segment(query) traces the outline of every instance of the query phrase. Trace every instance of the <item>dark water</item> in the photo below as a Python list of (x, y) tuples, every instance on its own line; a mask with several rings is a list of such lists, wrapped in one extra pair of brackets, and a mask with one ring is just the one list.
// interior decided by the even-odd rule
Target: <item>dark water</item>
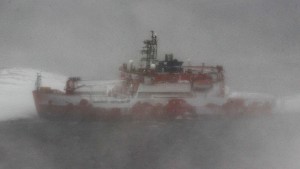
[(291, 114), (287, 115), (280, 115), (248, 117), (219, 117), (215, 116), (203, 117), (197, 120), (165, 122), (135, 121), (109, 122), (91, 122), (49, 121), (36, 118), (1, 122), (0, 127), (0, 168), (27, 169), (53, 169), (81, 169), (85, 168), (122, 169), (179, 169), (188, 168), (197, 169), (201, 168), (240, 169), (265, 169), (300, 168), (300, 144), (300, 115)]

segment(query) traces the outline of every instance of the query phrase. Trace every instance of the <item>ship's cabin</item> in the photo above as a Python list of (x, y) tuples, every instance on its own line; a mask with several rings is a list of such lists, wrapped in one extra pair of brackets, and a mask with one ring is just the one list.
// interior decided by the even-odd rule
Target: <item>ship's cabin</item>
[(192, 92), (191, 85), (188, 81), (183, 81), (185, 82), (173, 83), (161, 83), (150, 85), (144, 84), (140, 84), (136, 95), (138, 99), (139, 98), (145, 99), (158, 98), (184, 98), (191, 97), (193, 96)]

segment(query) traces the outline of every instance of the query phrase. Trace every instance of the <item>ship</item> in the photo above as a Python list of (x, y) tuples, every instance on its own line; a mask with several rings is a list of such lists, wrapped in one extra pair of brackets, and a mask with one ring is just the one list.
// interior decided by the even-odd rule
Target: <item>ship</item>
[(225, 85), (224, 69), (222, 65), (208, 65), (204, 63), (200, 65), (192, 65), (189, 60), (187, 64), (182, 61), (176, 59), (172, 53), (165, 54), (163, 59), (159, 60), (158, 55), (158, 36), (152, 31), (149, 39), (143, 41), (144, 45), (140, 53), (141, 57), (138, 65), (135, 65), (133, 60), (122, 64), (119, 68), (120, 77), (116, 80), (110, 81), (85, 80), (79, 77), (69, 77), (66, 82), (64, 91), (54, 89), (49, 86), (42, 85), (42, 78), (41, 73), (37, 75), (35, 88), (33, 92), (32, 91), (36, 110), (39, 116), (46, 118), (57, 118), (102, 119), (106, 120), (113, 119), (192, 119), (201, 117), (201, 115), (233, 115), (256, 114), (268, 114), (272, 112), (273, 104), (272, 98), (265, 96), (258, 96), (254, 94), (243, 95), (229, 94)]

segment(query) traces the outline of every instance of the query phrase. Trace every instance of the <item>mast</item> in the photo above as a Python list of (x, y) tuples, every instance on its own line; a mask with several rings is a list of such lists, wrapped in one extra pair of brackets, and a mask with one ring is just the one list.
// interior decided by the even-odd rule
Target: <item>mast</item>
[(150, 65), (153, 63), (157, 62), (157, 37), (154, 32), (155, 31), (151, 31), (151, 39), (149, 40), (145, 40), (144, 43), (145, 46), (144, 46), (142, 51), (140, 52), (144, 55), (147, 55), (141, 59), (144, 61), (146, 61), (146, 68), (150, 68)]
[(35, 84), (36, 90), (36, 91), (40, 91), (39, 90), (41, 86), (42, 80), (42, 78), (40, 73), (37, 73), (37, 76)]

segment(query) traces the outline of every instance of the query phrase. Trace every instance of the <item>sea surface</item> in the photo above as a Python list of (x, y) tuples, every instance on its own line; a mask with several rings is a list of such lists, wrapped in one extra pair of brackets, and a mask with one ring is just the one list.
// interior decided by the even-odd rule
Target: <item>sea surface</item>
[[(300, 95), (278, 98), (278, 110), (270, 115), (244, 116), (202, 116), (198, 119), (190, 120), (160, 121), (115, 121), (105, 122), (49, 120), (41, 119), (36, 115), (31, 94), (37, 70), (20, 68), (0, 70), (0, 169), (84, 169), (96, 168), (103, 169), (205, 169), (296, 169), (300, 168), (299, 158), (300, 154)], [(62, 90), (66, 77), (48, 72), (42, 72), (43, 84), (48, 84)]]
[(298, 169), (300, 165), (299, 157), (300, 153), (300, 133), (299, 114), (289, 114), (288, 116), (280, 114), (281, 115), (232, 117), (212, 116), (204, 116), (196, 120), (181, 120), (169, 122), (141, 121), (98, 122), (68, 121), (52, 121), (34, 118), (4, 121), (0, 123), (0, 168), (19, 169), (54, 169), (80, 169), (84, 168), (123, 169), (179, 169), (186, 168), (197, 169), (201, 168), (240, 169)]

